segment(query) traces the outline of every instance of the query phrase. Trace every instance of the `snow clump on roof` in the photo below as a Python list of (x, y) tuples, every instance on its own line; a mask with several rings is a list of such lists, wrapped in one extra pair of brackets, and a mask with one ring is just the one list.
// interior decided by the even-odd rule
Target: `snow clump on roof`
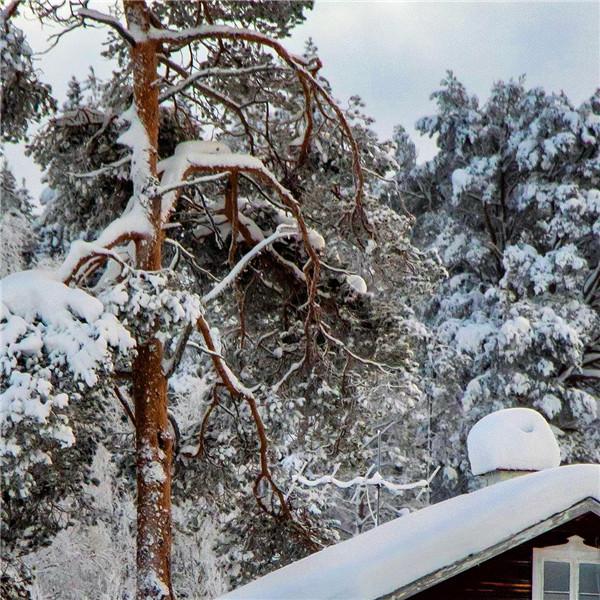
[(473, 475), (480, 475), (496, 470), (537, 471), (560, 466), (560, 450), (554, 434), (544, 417), (536, 411), (528, 408), (512, 408), (497, 411), (486, 416), (474, 425), (467, 438), (468, 453)]

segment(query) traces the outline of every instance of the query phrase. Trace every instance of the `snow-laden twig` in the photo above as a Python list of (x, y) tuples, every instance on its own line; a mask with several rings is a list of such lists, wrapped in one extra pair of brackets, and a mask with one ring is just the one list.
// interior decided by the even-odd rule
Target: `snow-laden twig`
[(218, 68), (220, 67), (202, 69), (193, 74), (163, 91), (160, 96), (161, 102), (169, 98), (182, 91), (187, 87), (199, 79), (210, 77), (223, 77), (247, 75), (260, 72), (284, 70), (284, 68), (269, 64), (238, 68)]
[(129, 30), (116, 18), (110, 15), (91, 9), (83, 8), (76, 12), (77, 14), (82, 20), (89, 19), (109, 26), (119, 33), (120, 36), (133, 46), (138, 42), (144, 40), (140, 33), (135, 33)]
[(116, 161), (107, 164), (95, 170), (83, 173), (76, 173), (70, 172), (69, 175), (76, 178), (92, 178), (107, 172), (112, 169), (114, 169), (127, 164), (131, 161), (131, 156), (128, 155)]
[(203, 346), (195, 342), (187, 341), (186, 346), (193, 348), (203, 353), (205, 353), (212, 357), (215, 357), (224, 360), (224, 357), (218, 352), (211, 350), (205, 346)]
[(342, 489), (346, 489), (355, 486), (379, 486), (395, 492), (404, 491), (419, 488), (424, 488), (428, 486), (439, 470), (439, 465), (428, 479), (424, 479), (409, 483), (403, 484), (397, 484), (389, 481), (382, 477), (380, 473), (376, 472), (370, 477), (357, 476), (350, 480), (344, 481), (336, 478), (335, 475), (340, 465), (336, 465), (332, 475), (323, 476), (313, 480), (307, 478), (302, 475), (298, 475), (294, 476), (293, 481), (298, 481), (299, 483), (308, 487), (316, 487), (322, 485), (331, 484)]
[(212, 274), (209, 270), (204, 268), (197, 262), (196, 257), (179, 242), (171, 238), (165, 238), (164, 242), (175, 247), (179, 251), (187, 257), (191, 264), (193, 268), (201, 272), (214, 281), (219, 282), (220, 280)]
[[(442, 467), (438, 466), (437, 466), (435, 470), (433, 472), (428, 478), (428, 482), (431, 483), (431, 482), (435, 477)], [(420, 499), (421, 495), (429, 490), (429, 486), (421, 489), (416, 498), (416, 501)]]
[(292, 363), (289, 368), (280, 380), (273, 385), (271, 389), (272, 389), (273, 393), (277, 393), (281, 387), (289, 378), (293, 373), (297, 371), (304, 365), (305, 359), (303, 358), (302, 360)]
[(328, 264), (321, 259), (321, 265), (331, 271), (336, 272), (342, 273), (348, 275), (356, 275), (356, 273), (348, 270), (346, 269), (335, 267), (331, 265)]
[(203, 183), (208, 183), (220, 180), (229, 176), (229, 172), (224, 172), (211, 175), (209, 175), (176, 183), (169, 185), (159, 187), (156, 191), (157, 196), (182, 188), (197, 185)]
[(279, 239), (295, 235), (300, 235), (297, 229), (284, 224), (277, 227), (275, 232), (261, 241), (239, 260), (227, 275), (220, 283), (216, 285), (206, 294), (202, 298), (203, 303), (208, 303), (216, 298), (228, 287), (230, 286), (241, 273), (252, 259), (256, 256), (267, 246)]
[[(76, 240), (72, 242), (69, 252), (58, 270), (58, 275), (62, 281), (69, 283), (76, 277), (82, 266), (88, 263), (92, 259), (97, 259), (100, 264), (109, 259), (111, 259), (118, 263), (123, 270), (129, 267), (114, 250), (110, 250), (111, 244), (104, 245), (94, 242), (86, 242), (82, 240)], [(84, 275), (83, 279), (87, 278)]]

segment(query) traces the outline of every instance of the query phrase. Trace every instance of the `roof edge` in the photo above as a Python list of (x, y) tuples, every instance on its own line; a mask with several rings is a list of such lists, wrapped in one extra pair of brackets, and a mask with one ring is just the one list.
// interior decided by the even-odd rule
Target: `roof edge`
[(549, 530), (565, 523), (583, 514), (590, 512), (600, 517), (600, 502), (592, 497), (587, 497), (573, 505), (541, 521), (486, 549), (422, 577), (415, 581), (377, 599), (380, 600), (403, 600), (446, 580), (478, 564), (496, 556), (518, 545), (528, 541)]

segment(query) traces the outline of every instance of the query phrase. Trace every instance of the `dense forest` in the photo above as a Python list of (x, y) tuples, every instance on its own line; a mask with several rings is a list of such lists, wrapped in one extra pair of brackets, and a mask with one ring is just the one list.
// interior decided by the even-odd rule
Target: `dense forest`
[[(44, 174), (45, 192), (34, 199), (5, 160), (1, 172), (0, 459), (2, 463), (2, 598), (210, 598), (332, 543), (479, 485), (469, 471), (464, 440), (479, 418), (502, 407), (534, 407), (548, 419), (559, 441), (563, 463), (600, 462), (600, 189), (600, 90), (578, 107), (564, 95), (528, 87), (525, 78), (497, 82), (482, 103), (449, 71), (432, 96), (437, 110), (418, 121), (417, 130), (436, 139), (438, 151), (432, 160), (418, 163), (415, 145), (401, 125), (391, 140), (379, 140), (360, 97), (342, 106), (323, 76), (317, 48), (309, 42), (302, 57), (286, 51), (284, 37), (305, 18), (311, 2), (125, 1), (100, 14), (82, 1), (12, 0), (1, 10), (2, 144), (23, 143)], [(67, 98), (56, 98), (36, 66), (18, 19), (24, 12), (63, 31), (102, 25), (115, 70), (111, 79), (70, 79)]]

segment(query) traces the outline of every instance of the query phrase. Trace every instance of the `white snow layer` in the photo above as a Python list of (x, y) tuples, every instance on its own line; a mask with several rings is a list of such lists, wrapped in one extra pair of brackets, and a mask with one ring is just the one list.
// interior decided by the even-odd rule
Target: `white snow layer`
[(550, 426), (541, 414), (534, 410), (526, 408), (511, 408), (497, 411), (486, 416), (473, 426), (467, 438), (468, 454), (473, 474), (478, 475), (497, 470), (513, 470), (536, 471), (556, 467), (560, 465), (560, 449)]
[[(9, 361), (4, 365), (6, 373), (12, 371), (11, 380), (21, 377), (12, 362), (15, 355), (40, 356), (44, 347), (52, 362), (59, 364), (65, 361), (72, 374), (90, 386), (96, 384), (98, 377), (96, 370), (109, 361), (109, 346), (125, 351), (134, 346), (134, 340), (113, 314), (105, 312), (103, 303), (82, 290), (65, 286), (54, 271), (30, 270), (12, 274), (0, 281), (0, 315), (2, 322), (0, 329), (0, 365), (3, 360)], [(14, 397), (10, 387), (2, 394), (3, 402)]]
[(365, 281), (361, 276), (357, 275), (346, 275), (346, 281), (351, 288), (358, 294), (366, 294), (368, 290), (367, 285)]
[(376, 599), (469, 556), (483, 551), (548, 518), (590, 497), (600, 501), (600, 465), (570, 465), (531, 474), (496, 484), (469, 494), (459, 496), (396, 519), (346, 541), (329, 547), (306, 558), (282, 568), (221, 597), (225, 599), (281, 600)]
[(175, 149), (175, 156), (187, 156), (190, 154), (231, 154), (230, 148), (225, 144), (221, 142), (198, 140), (180, 142)]
[[(233, 169), (254, 169), (262, 172), (265, 168), (260, 160), (250, 155), (231, 153), (226, 145), (221, 143), (204, 141), (189, 141), (180, 143), (176, 148), (174, 155), (159, 162), (157, 169), (161, 175), (161, 185), (166, 188), (182, 183), (186, 174), (191, 168), (196, 167), (226, 171)], [(176, 198), (176, 192), (172, 191), (163, 195), (162, 206), (162, 216), (164, 220), (169, 213)]]

